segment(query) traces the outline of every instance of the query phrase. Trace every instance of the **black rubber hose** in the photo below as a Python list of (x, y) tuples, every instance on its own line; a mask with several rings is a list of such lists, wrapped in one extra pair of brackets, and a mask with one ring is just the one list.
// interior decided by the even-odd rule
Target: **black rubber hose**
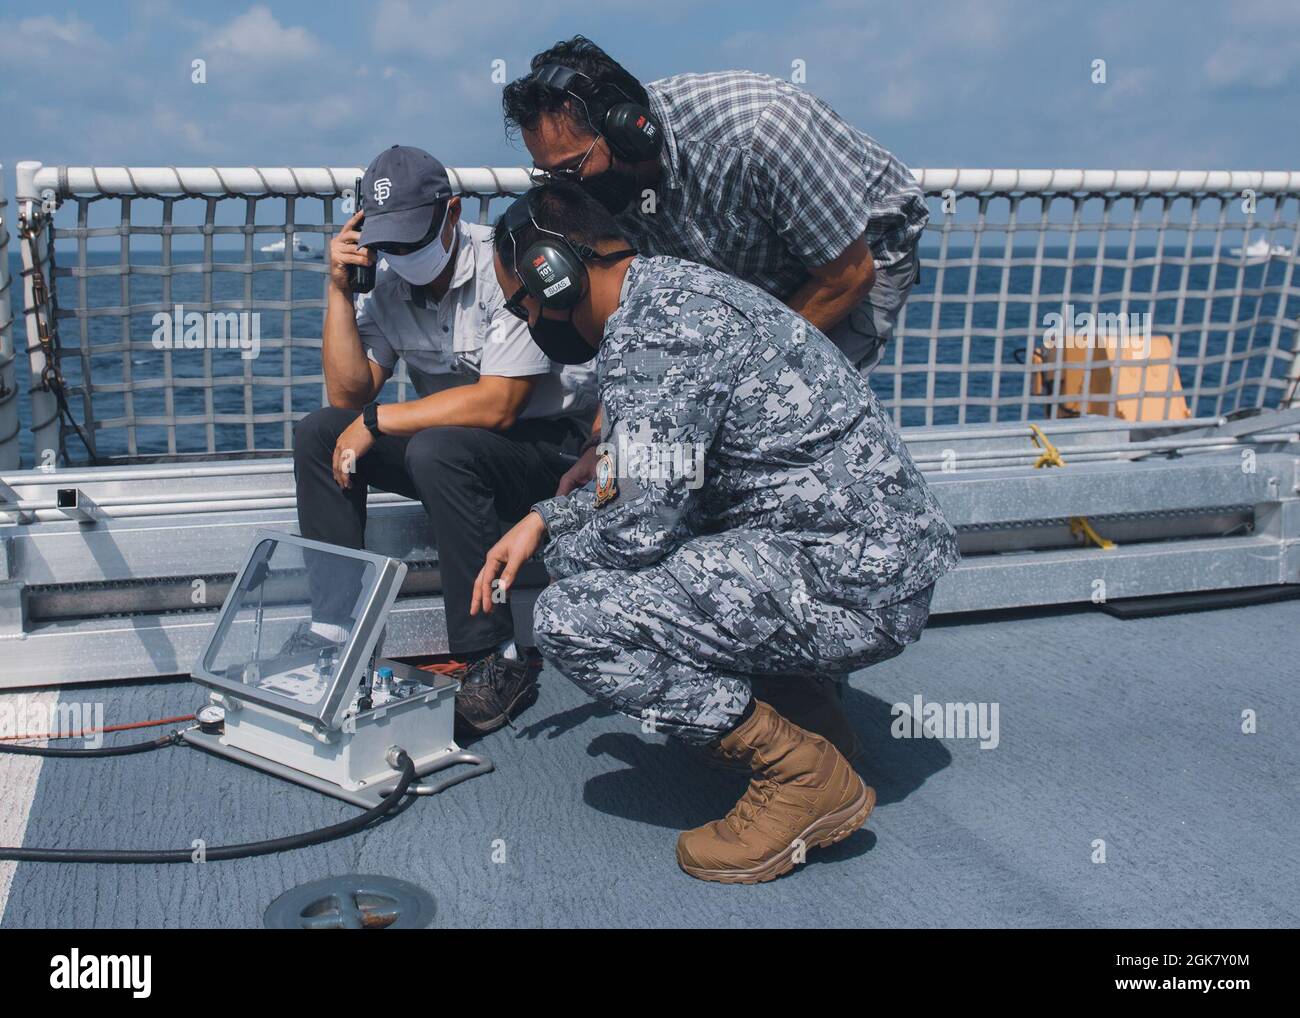
[(179, 732), (174, 734), (145, 742), (90, 748), (65, 748), (7, 745), (0, 742), (0, 753), (55, 757), (107, 757), (131, 755), (168, 747), (180, 742)]
[[(208, 848), (203, 853), (203, 858), (210, 862), (252, 857), (307, 847), (350, 835), (383, 818), (397, 805), (416, 778), (414, 763), (404, 751), (398, 757), (400, 776), (397, 786), (378, 804), (353, 818), (315, 831), (279, 838), (237, 845)], [(194, 863), (194, 849), (150, 850), (96, 850), (0, 847), (0, 861), (105, 863), (124, 864)]]

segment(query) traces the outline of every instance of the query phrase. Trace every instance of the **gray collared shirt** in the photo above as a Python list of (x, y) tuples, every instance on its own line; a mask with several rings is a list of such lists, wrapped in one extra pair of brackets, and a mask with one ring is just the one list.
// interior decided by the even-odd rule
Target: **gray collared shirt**
[(878, 264), (890, 266), (912, 250), (929, 217), (924, 197), (907, 167), (870, 137), (846, 123), (821, 99), (779, 79), (742, 70), (705, 74), (682, 74), (646, 85), (651, 107), (663, 126), (662, 178), (655, 187), (653, 212), (642, 199), (617, 221), (642, 254), (680, 257), (708, 265), (759, 286), (783, 300), (808, 279), (807, 267), (828, 263), (864, 234)]
[(596, 408), (595, 371), (585, 365), (567, 366), (551, 361), (532, 340), (526, 324), (505, 310), (503, 296), (494, 274), (490, 227), (460, 222), (457, 227), (459, 244), (449, 290), (440, 301), (432, 302), (421, 288), (414, 289), (381, 259), (377, 267), (375, 289), (356, 298), (356, 321), (362, 344), (370, 360), (392, 373), (399, 359), (405, 362), (413, 386), (420, 397), (479, 380), (480, 376), (539, 377), (528, 403), (519, 416), (521, 420), (572, 416), (590, 419)]

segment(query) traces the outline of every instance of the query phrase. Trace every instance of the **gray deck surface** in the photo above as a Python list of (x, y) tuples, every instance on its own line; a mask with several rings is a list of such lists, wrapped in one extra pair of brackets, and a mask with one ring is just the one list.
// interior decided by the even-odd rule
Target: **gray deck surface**
[[(403, 877), (437, 897), (439, 927), (524, 926), (1296, 926), (1300, 921), (1300, 819), (1296, 636), (1300, 607), (1289, 603), (1126, 622), (1088, 610), (934, 624), (903, 656), (855, 676), (845, 704), (866, 738), (860, 769), (880, 797), (867, 827), (775, 883), (748, 887), (709, 885), (684, 876), (673, 862), (675, 832), (725, 813), (744, 782), (707, 769), (661, 737), (644, 737), (629, 720), (595, 711), (578, 689), (548, 668), (540, 701), (521, 720), (519, 734), (504, 730), (476, 744), (496, 760), (497, 772), (417, 803), (399, 817), (363, 835), (311, 849), (245, 861), (180, 866), (19, 865), (0, 924), (6, 927), (259, 927), (265, 906), (286, 888), (330, 874), (362, 871)], [(183, 746), (137, 757), (90, 761), (46, 760), (35, 793), (25, 844), (70, 847), (181, 847), (198, 837), (219, 845), (287, 834), (338, 821), (353, 807)], [(1000, 746), (982, 751), (973, 740), (897, 740), (890, 737), (890, 705), (919, 693), (928, 701), (996, 701), (1000, 706)], [(197, 686), (176, 682), (63, 691), (64, 699), (104, 700), (109, 724), (192, 710), (202, 701)], [(1258, 713), (1258, 734), (1241, 734), (1242, 710)], [(1089, 861), (1097, 838), (1107, 842), (1106, 864)], [(492, 862), (494, 840), (504, 841), (505, 863)]]

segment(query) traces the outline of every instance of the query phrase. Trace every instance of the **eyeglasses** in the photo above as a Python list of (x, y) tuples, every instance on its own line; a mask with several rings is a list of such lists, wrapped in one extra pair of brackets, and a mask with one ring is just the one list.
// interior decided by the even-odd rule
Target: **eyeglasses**
[(581, 172), (582, 168), (593, 151), (600, 138), (598, 133), (593, 139), (593, 141), (576, 165), (549, 170), (544, 170), (534, 164), (534, 171), (551, 180), (578, 183), (582, 180)]

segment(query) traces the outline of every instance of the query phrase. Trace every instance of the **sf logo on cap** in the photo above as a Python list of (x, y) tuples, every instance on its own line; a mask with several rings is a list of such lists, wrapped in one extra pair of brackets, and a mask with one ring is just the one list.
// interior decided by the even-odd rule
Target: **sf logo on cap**
[(375, 201), (382, 206), (391, 193), (391, 179), (386, 177), (375, 180), (373, 187)]

